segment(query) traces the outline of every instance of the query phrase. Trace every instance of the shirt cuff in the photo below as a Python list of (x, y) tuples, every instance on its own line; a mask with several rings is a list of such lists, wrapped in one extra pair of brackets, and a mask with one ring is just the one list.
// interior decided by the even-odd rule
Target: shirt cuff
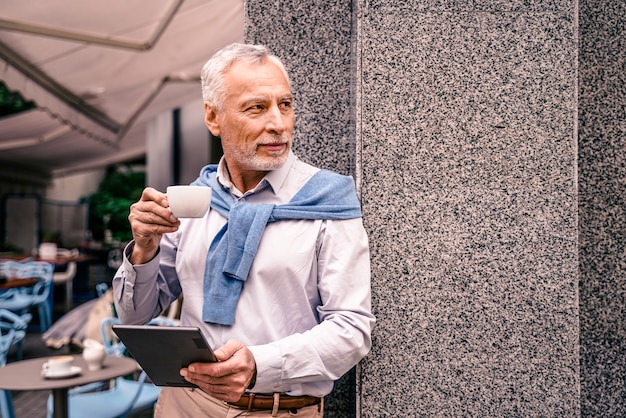
[(138, 264), (134, 265), (129, 261), (135, 244), (132, 240), (126, 247), (124, 251), (123, 261), (124, 269), (126, 272), (126, 280), (130, 279), (133, 283), (137, 280), (142, 281), (142, 278), (147, 278), (149, 279), (155, 277), (159, 269), (159, 261), (160, 247), (157, 251), (154, 257), (149, 261), (143, 264)]
[(266, 344), (264, 345), (252, 346), (248, 347), (252, 353), (255, 359), (257, 372), (256, 382), (252, 390), (257, 393), (271, 393), (280, 391), (282, 366), (282, 358), (279, 347), (274, 344)]
[(147, 283), (151, 280), (158, 274), (159, 266), (159, 259), (158, 255), (160, 250), (157, 250), (157, 255), (147, 263), (138, 265), (133, 265), (130, 261), (130, 257), (132, 253), (134, 245), (134, 241), (130, 241), (124, 249), (122, 264), (120, 271), (123, 279), (123, 284), (120, 295), (117, 294), (119, 302), (127, 312), (132, 312), (135, 310), (134, 301), (134, 290), (136, 284)]

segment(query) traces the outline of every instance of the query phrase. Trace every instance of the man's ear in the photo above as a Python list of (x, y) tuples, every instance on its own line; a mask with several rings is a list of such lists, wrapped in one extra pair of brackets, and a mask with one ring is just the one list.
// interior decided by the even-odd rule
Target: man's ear
[(219, 123), (218, 116), (215, 106), (208, 102), (204, 102), (205, 119), (205, 123), (207, 127), (213, 136), (219, 137), (221, 132)]

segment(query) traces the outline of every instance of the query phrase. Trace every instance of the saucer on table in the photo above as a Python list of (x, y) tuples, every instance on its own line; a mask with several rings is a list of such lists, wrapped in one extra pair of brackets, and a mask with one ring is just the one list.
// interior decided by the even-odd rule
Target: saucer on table
[(72, 377), (79, 374), (82, 370), (81, 367), (77, 366), (72, 366), (69, 370), (61, 372), (52, 372), (44, 370), (42, 370), (41, 374), (46, 378), (54, 379), (57, 378), (61, 378)]

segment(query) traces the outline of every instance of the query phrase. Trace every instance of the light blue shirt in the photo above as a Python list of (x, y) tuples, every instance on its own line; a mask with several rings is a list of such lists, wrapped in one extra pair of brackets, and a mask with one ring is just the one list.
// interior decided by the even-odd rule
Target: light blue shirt
[[(230, 339), (236, 339), (248, 346), (254, 355), (257, 367), (257, 379), (253, 391), (260, 393), (283, 392), (293, 395), (325, 396), (332, 390), (333, 382), (348, 371), (369, 352), (371, 345), (371, 330), (375, 320), (371, 312), (370, 267), (368, 240), (360, 218), (344, 220), (281, 220), (267, 225), (237, 305), (234, 324), (230, 326), (205, 323), (202, 319), (203, 295), (203, 278), (208, 248), (214, 237), (227, 220), (215, 210), (209, 210), (202, 219), (181, 219), (181, 226), (177, 232), (164, 236), (157, 256), (147, 264), (132, 266), (127, 258), (133, 244), (126, 248), (124, 260), (113, 281), (116, 308), (122, 322), (143, 323), (158, 315), (182, 292), (184, 296), (180, 324), (199, 327), (214, 348), (222, 346)], [(284, 204), (288, 202), (318, 169), (306, 164), (290, 154), (283, 167), (268, 173), (255, 189), (243, 194), (232, 185), (222, 160), (218, 169), (218, 177), (221, 184), (229, 188), (236, 199), (256, 203)]]

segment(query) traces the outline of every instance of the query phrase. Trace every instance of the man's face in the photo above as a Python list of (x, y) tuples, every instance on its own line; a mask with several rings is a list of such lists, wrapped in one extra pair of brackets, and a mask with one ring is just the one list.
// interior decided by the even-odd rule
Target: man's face
[(245, 61), (235, 62), (225, 73), (226, 98), (222, 112), (205, 103), (205, 117), (207, 125), (214, 136), (221, 136), (222, 146), (227, 164), (231, 174), (241, 174), (247, 172), (264, 172), (279, 168), (285, 161), (291, 147), (294, 122), (294, 112), (292, 106), (292, 95), (286, 79), (277, 65), (268, 60), (261, 64), (251, 64)]

